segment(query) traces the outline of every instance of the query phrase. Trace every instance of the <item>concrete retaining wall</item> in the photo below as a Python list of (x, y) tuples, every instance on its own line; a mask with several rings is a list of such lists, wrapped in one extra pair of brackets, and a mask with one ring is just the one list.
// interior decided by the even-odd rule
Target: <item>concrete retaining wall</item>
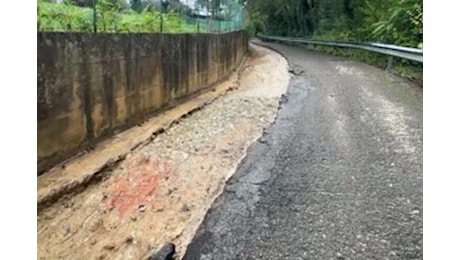
[(247, 41), (242, 30), (223, 34), (97, 34), (75, 33), (38, 33), (38, 58), (37, 62), (38, 96), (37, 104), (38, 112), (38, 169), (39, 173), (60, 161), (67, 158), (105, 138), (113, 135), (116, 131), (128, 128), (169, 107), (207, 88), (231, 74), (241, 62), (247, 50)]

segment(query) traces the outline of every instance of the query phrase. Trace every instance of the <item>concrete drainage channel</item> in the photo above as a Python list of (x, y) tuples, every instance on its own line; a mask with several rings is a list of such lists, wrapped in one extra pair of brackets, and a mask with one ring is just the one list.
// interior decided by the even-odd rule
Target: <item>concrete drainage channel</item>
[[(213, 201), (221, 192), (227, 180), (234, 172), (240, 161), (245, 157), (247, 148), (262, 135), (264, 129), (272, 123), (277, 113), (281, 95), (286, 92), (290, 76), (286, 60), (278, 54), (262, 47), (251, 45), (249, 58), (239, 73), (208, 94), (214, 94), (215, 98), (199, 96), (193, 102), (201, 102), (202, 106), (179, 106), (155, 119), (140, 126), (122, 133), (117, 137), (100, 146), (127, 150), (124, 156), (114, 156), (113, 164), (99, 169), (90, 163), (99, 162), (98, 156), (106, 158), (98, 148), (90, 154), (93, 160), (68, 162), (65, 170), (84, 172), (86, 176), (75, 176), (65, 182), (71, 189), (59, 193), (49, 187), (49, 193), (54, 193), (54, 199), (46, 199), (46, 188), (60, 180), (57, 174), (39, 178), (39, 192), (42, 186), (41, 199), (45, 202), (38, 215), (38, 259), (68, 258), (77, 259), (169, 259), (175, 250), (174, 258), (180, 259)], [(135, 150), (124, 146), (120, 140), (142, 140)], [(152, 124), (167, 123), (161, 132), (152, 137)], [(195, 107), (195, 112), (177, 120), (172, 115), (185, 115)], [(114, 153), (112, 148), (105, 153)]]

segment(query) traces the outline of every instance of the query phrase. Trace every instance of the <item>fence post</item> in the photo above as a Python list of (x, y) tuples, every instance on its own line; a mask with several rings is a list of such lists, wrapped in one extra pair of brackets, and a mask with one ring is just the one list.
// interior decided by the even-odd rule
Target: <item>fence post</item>
[(95, 34), (97, 31), (97, 17), (96, 4), (97, 0), (93, 0), (92, 3), (93, 1), (93, 30)]
[(161, 4), (160, 11), (160, 33), (164, 32), (163, 31), (163, 7)]
[(210, 15), (209, 17), (210, 4), (209, 0), (207, 0), (206, 14), (207, 18), (207, 31), (209, 34), (210, 30)]

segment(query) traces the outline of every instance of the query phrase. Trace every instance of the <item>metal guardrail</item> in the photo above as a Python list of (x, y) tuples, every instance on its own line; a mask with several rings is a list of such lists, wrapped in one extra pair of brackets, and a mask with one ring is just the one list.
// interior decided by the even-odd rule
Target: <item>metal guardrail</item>
[(354, 42), (332, 41), (312, 40), (303, 38), (281, 37), (273, 36), (257, 35), (258, 38), (265, 41), (274, 41), (296, 43), (323, 45), (338, 47), (351, 48), (360, 49), (383, 54), (389, 56), (387, 68), (391, 68), (393, 61), (393, 57), (397, 57), (406, 59), (418, 62), (423, 63), (423, 53), (422, 49), (403, 47), (394, 45), (377, 43), (364, 43)]

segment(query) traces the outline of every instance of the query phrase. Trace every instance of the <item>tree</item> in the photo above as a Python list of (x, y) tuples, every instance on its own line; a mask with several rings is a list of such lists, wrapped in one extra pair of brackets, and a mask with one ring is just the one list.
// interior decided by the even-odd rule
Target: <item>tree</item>
[(131, 3), (131, 9), (132, 9), (137, 12), (140, 13), (141, 13), (143, 9), (143, 5), (141, 0), (131, 0), (130, 5)]
[(328, 39), (366, 41), (379, 41), (416, 47), (422, 42), (423, 36), (422, 26), (423, 4), (422, 0), (269, 0), (246, 0), (242, 2), (248, 6), (250, 21), (247, 25), (254, 30), (256, 23), (258, 28), (265, 28), (267, 34), (285, 36), (307, 36)]

